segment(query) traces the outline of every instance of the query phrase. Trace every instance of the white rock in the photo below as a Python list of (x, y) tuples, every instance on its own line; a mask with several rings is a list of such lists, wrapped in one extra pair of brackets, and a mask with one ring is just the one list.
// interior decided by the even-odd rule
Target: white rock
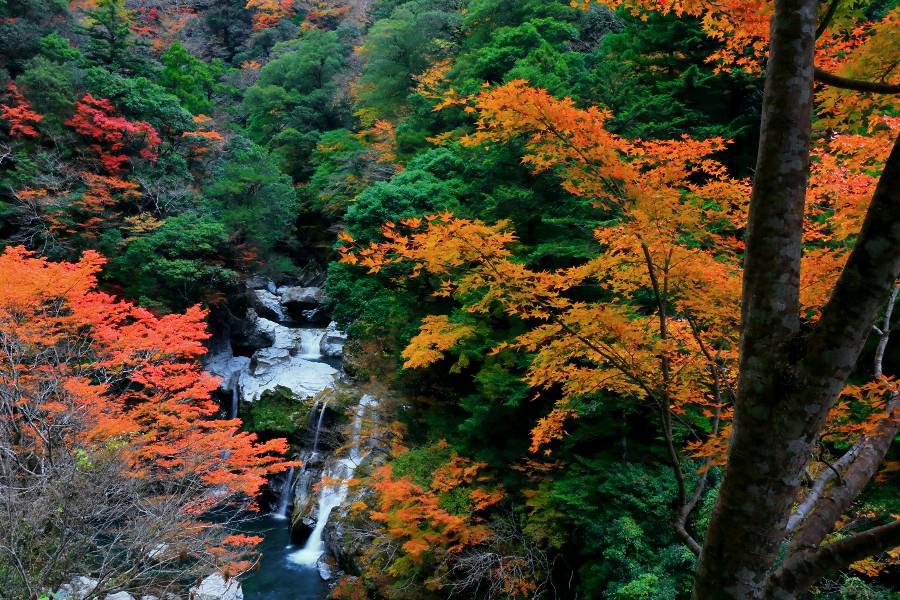
[(343, 347), (346, 341), (347, 337), (346, 333), (338, 329), (337, 324), (332, 321), (327, 327), (323, 338), (320, 344), (320, 350), (322, 355), (328, 357), (340, 357), (343, 353)]
[(113, 594), (108, 594), (105, 598), (105, 600), (135, 600), (134, 596), (129, 593), (124, 591), (120, 591)]
[(220, 388), (225, 391), (231, 391), (233, 383), (236, 381), (236, 376), (247, 368), (250, 362), (250, 358), (242, 356), (234, 356), (229, 345), (227, 352), (222, 352), (207, 356), (206, 371), (221, 379)]
[(195, 586), (190, 589), (190, 600), (243, 600), (243, 594), (240, 583), (237, 579), (230, 579), (226, 581), (221, 574), (216, 573), (204, 579), (199, 586)]
[(255, 367), (252, 372), (241, 373), (240, 386), (242, 400), (251, 402), (259, 398), (264, 391), (280, 386), (290, 389), (301, 398), (314, 395), (323, 390), (334, 385), (337, 370), (327, 364), (289, 355), (283, 350), (263, 349), (254, 355)]
[(57, 590), (56, 595), (67, 600), (80, 600), (91, 594), (98, 584), (98, 580), (83, 576), (76, 576), (68, 583), (63, 585)]
[(299, 349), (301, 342), (301, 334), (299, 330), (287, 327), (270, 320), (260, 317), (255, 320), (253, 327), (256, 334), (273, 340), (271, 348), (276, 349), (285, 349), (295, 353)]
[(281, 299), (273, 293), (266, 289), (256, 289), (251, 291), (252, 302), (255, 309), (258, 314), (268, 319), (273, 319), (277, 321), (285, 321), (287, 318), (281, 305)]
[(327, 560), (325, 555), (323, 554), (318, 560), (316, 564), (317, 569), (319, 573), (320, 577), (323, 581), (328, 581), (332, 579), (334, 575), (332, 569)]
[(281, 296), (281, 300), (283, 304), (295, 303), (312, 306), (317, 305), (321, 303), (324, 295), (323, 289), (318, 287), (282, 287), (277, 290)]

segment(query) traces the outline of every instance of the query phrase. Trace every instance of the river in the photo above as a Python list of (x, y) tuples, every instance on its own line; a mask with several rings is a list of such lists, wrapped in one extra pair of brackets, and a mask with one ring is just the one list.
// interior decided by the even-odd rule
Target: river
[(249, 533), (262, 536), (264, 540), (258, 547), (262, 555), (258, 571), (244, 580), (243, 591), (245, 600), (322, 600), (328, 596), (328, 587), (322, 580), (317, 569), (313, 566), (300, 565), (289, 557), (300, 549), (291, 544), (288, 523), (285, 519), (268, 513), (246, 523), (242, 528)]

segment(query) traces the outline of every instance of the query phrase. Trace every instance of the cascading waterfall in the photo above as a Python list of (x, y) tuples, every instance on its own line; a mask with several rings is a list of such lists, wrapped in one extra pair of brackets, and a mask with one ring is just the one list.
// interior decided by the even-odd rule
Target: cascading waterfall
[(317, 451), (321, 428), (324, 416), (328, 403), (327, 399), (323, 404), (321, 409), (319, 415), (315, 432), (314, 442), (312, 452), (315, 455)]
[(238, 411), (240, 392), (240, 372), (236, 371), (232, 376), (231, 381), (231, 408), (229, 417), (233, 419), (238, 417)]
[(300, 338), (300, 347), (298, 357), (317, 360), (322, 358), (321, 351), (321, 342), (327, 332), (323, 329), (313, 328), (304, 328), (298, 330)]
[(294, 467), (290, 467), (281, 489), (276, 510), (274, 514), (277, 518), (283, 519), (287, 518), (287, 510), (290, 502), (292, 489), (291, 485), (293, 480), (294, 472)]
[(364, 454), (361, 443), (361, 435), (364, 413), (377, 401), (371, 396), (367, 394), (361, 398), (355, 415), (349, 456), (333, 463), (323, 474), (318, 506), (317, 522), (304, 547), (288, 557), (291, 561), (300, 565), (315, 566), (324, 551), (323, 533), (331, 512), (345, 501), (349, 487), (349, 482), (359, 464), (368, 452)]

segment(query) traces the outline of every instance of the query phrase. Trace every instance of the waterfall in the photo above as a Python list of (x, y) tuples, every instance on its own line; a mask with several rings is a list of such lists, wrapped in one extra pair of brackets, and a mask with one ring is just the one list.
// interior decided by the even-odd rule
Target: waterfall
[(317, 360), (322, 358), (320, 347), (321, 347), (321, 342), (325, 335), (326, 329), (310, 328), (297, 329), (300, 339), (300, 347), (298, 357)]
[(290, 467), (284, 482), (283, 482), (278, 501), (278, 504), (274, 516), (282, 519), (287, 517), (287, 510), (290, 502), (291, 494), (291, 485), (294, 473), (294, 467)]
[(238, 417), (238, 410), (240, 391), (240, 371), (235, 371), (231, 378), (231, 409), (229, 417), (233, 419)]
[(367, 393), (360, 400), (354, 420), (349, 456), (333, 463), (323, 474), (318, 505), (317, 522), (304, 547), (291, 555), (289, 559), (294, 563), (307, 566), (315, 566), (325, 549), (322, 537), (331, 512), (345, 501), (349, 487), (349, 481), (352, 477), (356, 468), (365, 456), (361, 446), (361, 435), (364, 412), (377, 401)]
[(323, 404), (320, 412), (316, 427), (313, 447), (312, 452), (314, 455), (317, 451), (317, 448), (322, 424), (324, 416), (328, 403), (327, 399)]

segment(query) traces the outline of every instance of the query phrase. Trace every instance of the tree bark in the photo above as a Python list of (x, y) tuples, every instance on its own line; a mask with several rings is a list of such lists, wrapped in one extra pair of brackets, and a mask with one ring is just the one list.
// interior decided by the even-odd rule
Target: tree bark
[(799, 278), (802, 224), (808, 172), (813, 86), (813, 61), (818, 1), (814, 0), (777, 0), (773, 20), (762, 113), (761, 136), (748, 223), (743, 290), (741, 353), (734, 430), (727, 470), (709, 526), (694, 583), (693, 598), (699, 600), (760, 598), (780, 543), (800, 473), (808, 457), (811, 434), (782, 409), (791, 403), (795, 387), (791, 366), (796, 356), (795, 344), (799, 330)]

